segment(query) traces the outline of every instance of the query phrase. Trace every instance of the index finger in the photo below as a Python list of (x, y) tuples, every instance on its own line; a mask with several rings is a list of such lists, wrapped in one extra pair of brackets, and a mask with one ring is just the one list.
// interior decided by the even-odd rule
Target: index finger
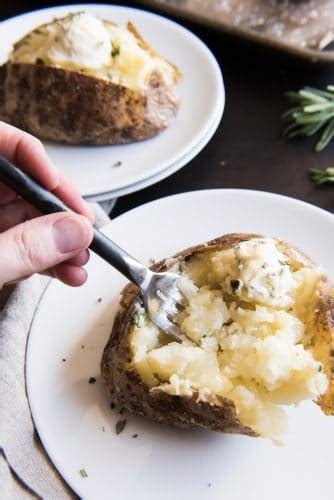
[[(90, 208), (82, 198), (75, 184), (64, 176), (60, 174), (48, 156), (41, 141), (35, 137), (15, 127), (0, 121), (0, 153), (32, 177), (50, 191), (52, 191), (73, 209), (93, 221), (94, 217)], [(2, 195), (6, 202), (11, 201), (16, 198), (10, 189), (5, 187), (0, 187), (0, 196)]]
[(58, 185), (60, 181), (58, 172), (47, 155), (43, 145), (38, 139), (31, 135), (10, 125), (0, 122), (0, 153), (48, 189), (53, 191)]

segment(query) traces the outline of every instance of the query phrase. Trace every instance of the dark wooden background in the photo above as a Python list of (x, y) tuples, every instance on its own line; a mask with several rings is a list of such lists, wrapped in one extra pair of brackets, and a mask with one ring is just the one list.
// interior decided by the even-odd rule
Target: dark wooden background
[[(180, 171), (169, 178), (140, 192), (120, 198), (111, 216), (115, 216), (142, 203), (175, 193), (206, 188), (247, 188), (269, 191), (283, 194), (307, 201), (330, 211), (334, 211), (334, 184), (320, 188), (314, 187), (307, 172), (310, 167), (326, 168), (334, 165), (334, 142), (323, 152), (317, 154), (313, 152), (314, 139), (287, 142), (280, 137), (282, 112), (286, 109), (287, 103), (284, 95), (285, 91), (299, 88), (304, 85), (323, 86), (334, 82), (334, 67), (302, 62), (274, 52), (235, 40), (226, 35), (189, 23), (181, 22), (204, 40), (216, 56), (222, 69), (226, 88), (226, 106), (223, 119), (214, 137), (199, 155)], [(30, 10), (48, 6), (76, 2), (64, 2), (0, 0), (0, 14), (2, 19)], [(108, 2), (137, 6), (140, 2)]]

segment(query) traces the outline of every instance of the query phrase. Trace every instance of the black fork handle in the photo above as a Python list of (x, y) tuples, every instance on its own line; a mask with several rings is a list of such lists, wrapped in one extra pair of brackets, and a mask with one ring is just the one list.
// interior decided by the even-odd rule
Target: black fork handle
[[(60, 212), (74, 212), (64, 202), (59, 199), (51, 192), (46, 189), (40, 184), (5, 158), (0, 155), (0, 180), (15, 192), (45, 215)], [(140, 276), (146, 272), (146, 268), (139, 262), (102, 233), (93, 227), (94, 236), (89, 248), (114, 267), (129, 280), (140, 285)]]

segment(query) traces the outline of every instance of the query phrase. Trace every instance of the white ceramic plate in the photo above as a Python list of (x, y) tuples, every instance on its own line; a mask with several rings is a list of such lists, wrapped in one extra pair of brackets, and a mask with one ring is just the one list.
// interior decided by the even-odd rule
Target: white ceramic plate
[(210, 140), (216, 131), (221, 119), (221, 113), (219, 113), (213, 123), (207, 134), (203, 138), (191, 151), (175, 163), (170, 166), (166, 169), (153, 176), (133, 185), (127, 187), (123, 190), (114, 191), (98, 194), (100, 195), (86, 197), (87, 200), (93, 202), (99, 202), (112, 199), (115, 199), (120, 196), (141, 190), (147, 187), (157, 183), (175, 173), (182, 167), (188, 164), (206, 145)]
[[(83, 195), (91, 196), (108, 191), (114, 191), (116, 196), (134, 191), (136, 184), (165, 170), (185, 156), (206, 136), (217, 116), (222, 114), (225, 96), (222, 76), (216, 60), (207, 47), (194, 35), (176, 23), (157, 15), (145, 11), (124, 7), (93, 4), (44, 9), (10, 19), (0, 24), (0, 62), (6, 60), (13, 42), (38, 25), (48, 21), (54, 17), (78, 10), (85, 10), (107, 19), (123, 24), (131, 19), (150, 44), (162, 54), (179, 66), (184, 75), (181, 86), (182, 102), (178, 115), (169, 128), (158, 136), (143, 142), (117, 146), (74, 146), (46, 143), (47, 151), (57, 166), (72, 176), (79, 184)], [(112, 167), (118, 161), (122, 162), (122, 167)], [(180, 162), (179, 168), (184, 165)]]
[[(100, 357), (109, 335), (120, 291), (126, 281), (117, 272), (93, 255), (89, 264), (89, 281), (81, 289), (73, 289), (53, 281), (41, 301), (31, 328), (26, 359), (27, 390), (33, 417), (44, 446), (59, 471), (79, 496), (86, 499), (148, 500), (191, 500), (265, 500), (332, 498), (332, 468), (334, 419), (323, 415), (316, 405), (308, 403), (290, 411), (290, 430), (284, 447), (276, 447), (269, 441), (241, 436), (226, 436), (206, 431), (183, 431), (152, 423), (147, 419), (126, 415), (128, 425), (120, 435), (115, 435), (115, 423), (120, 417), (109, 405), (109, 401), (99, 374)], [(334, 245), (334, 219), (332, 215), (316, 207), (288, 198), (267, 193), (243, 190), (209, 190), (187, 193), (162, 199), (123, 214), (106, 226), (105, 232), (139, 258), (147, 262), (150, 257), (161, 258), (189, 246), (229, 232), (261, 232), (288, 240), (315, 257), (334, 276), (332, 252)], [(87, 383), (91, 376), (98, 378), (95, 384)], [(80, 477), (80, 469), (85, 469), (88, 477)], [(135, 432), (139, 438), (131, 438)]]

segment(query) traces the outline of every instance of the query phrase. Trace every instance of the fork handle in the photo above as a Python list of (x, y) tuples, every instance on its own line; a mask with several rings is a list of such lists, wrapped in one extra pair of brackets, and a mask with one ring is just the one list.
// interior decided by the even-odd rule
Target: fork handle
[[(64, 202), (59, 199), (51, 192), (46, 189), (40, 184), (14, 165), (0, 154), (0, 180), (15, 192), (45, 215), (60, 212), (74, 212)], [(93, 227), (93, 239), (89, 248), (118, 270), (122, 274), (128, 279), (140, 287), (145, 279), (149, 270), (133, 257), (98, 230)]]

